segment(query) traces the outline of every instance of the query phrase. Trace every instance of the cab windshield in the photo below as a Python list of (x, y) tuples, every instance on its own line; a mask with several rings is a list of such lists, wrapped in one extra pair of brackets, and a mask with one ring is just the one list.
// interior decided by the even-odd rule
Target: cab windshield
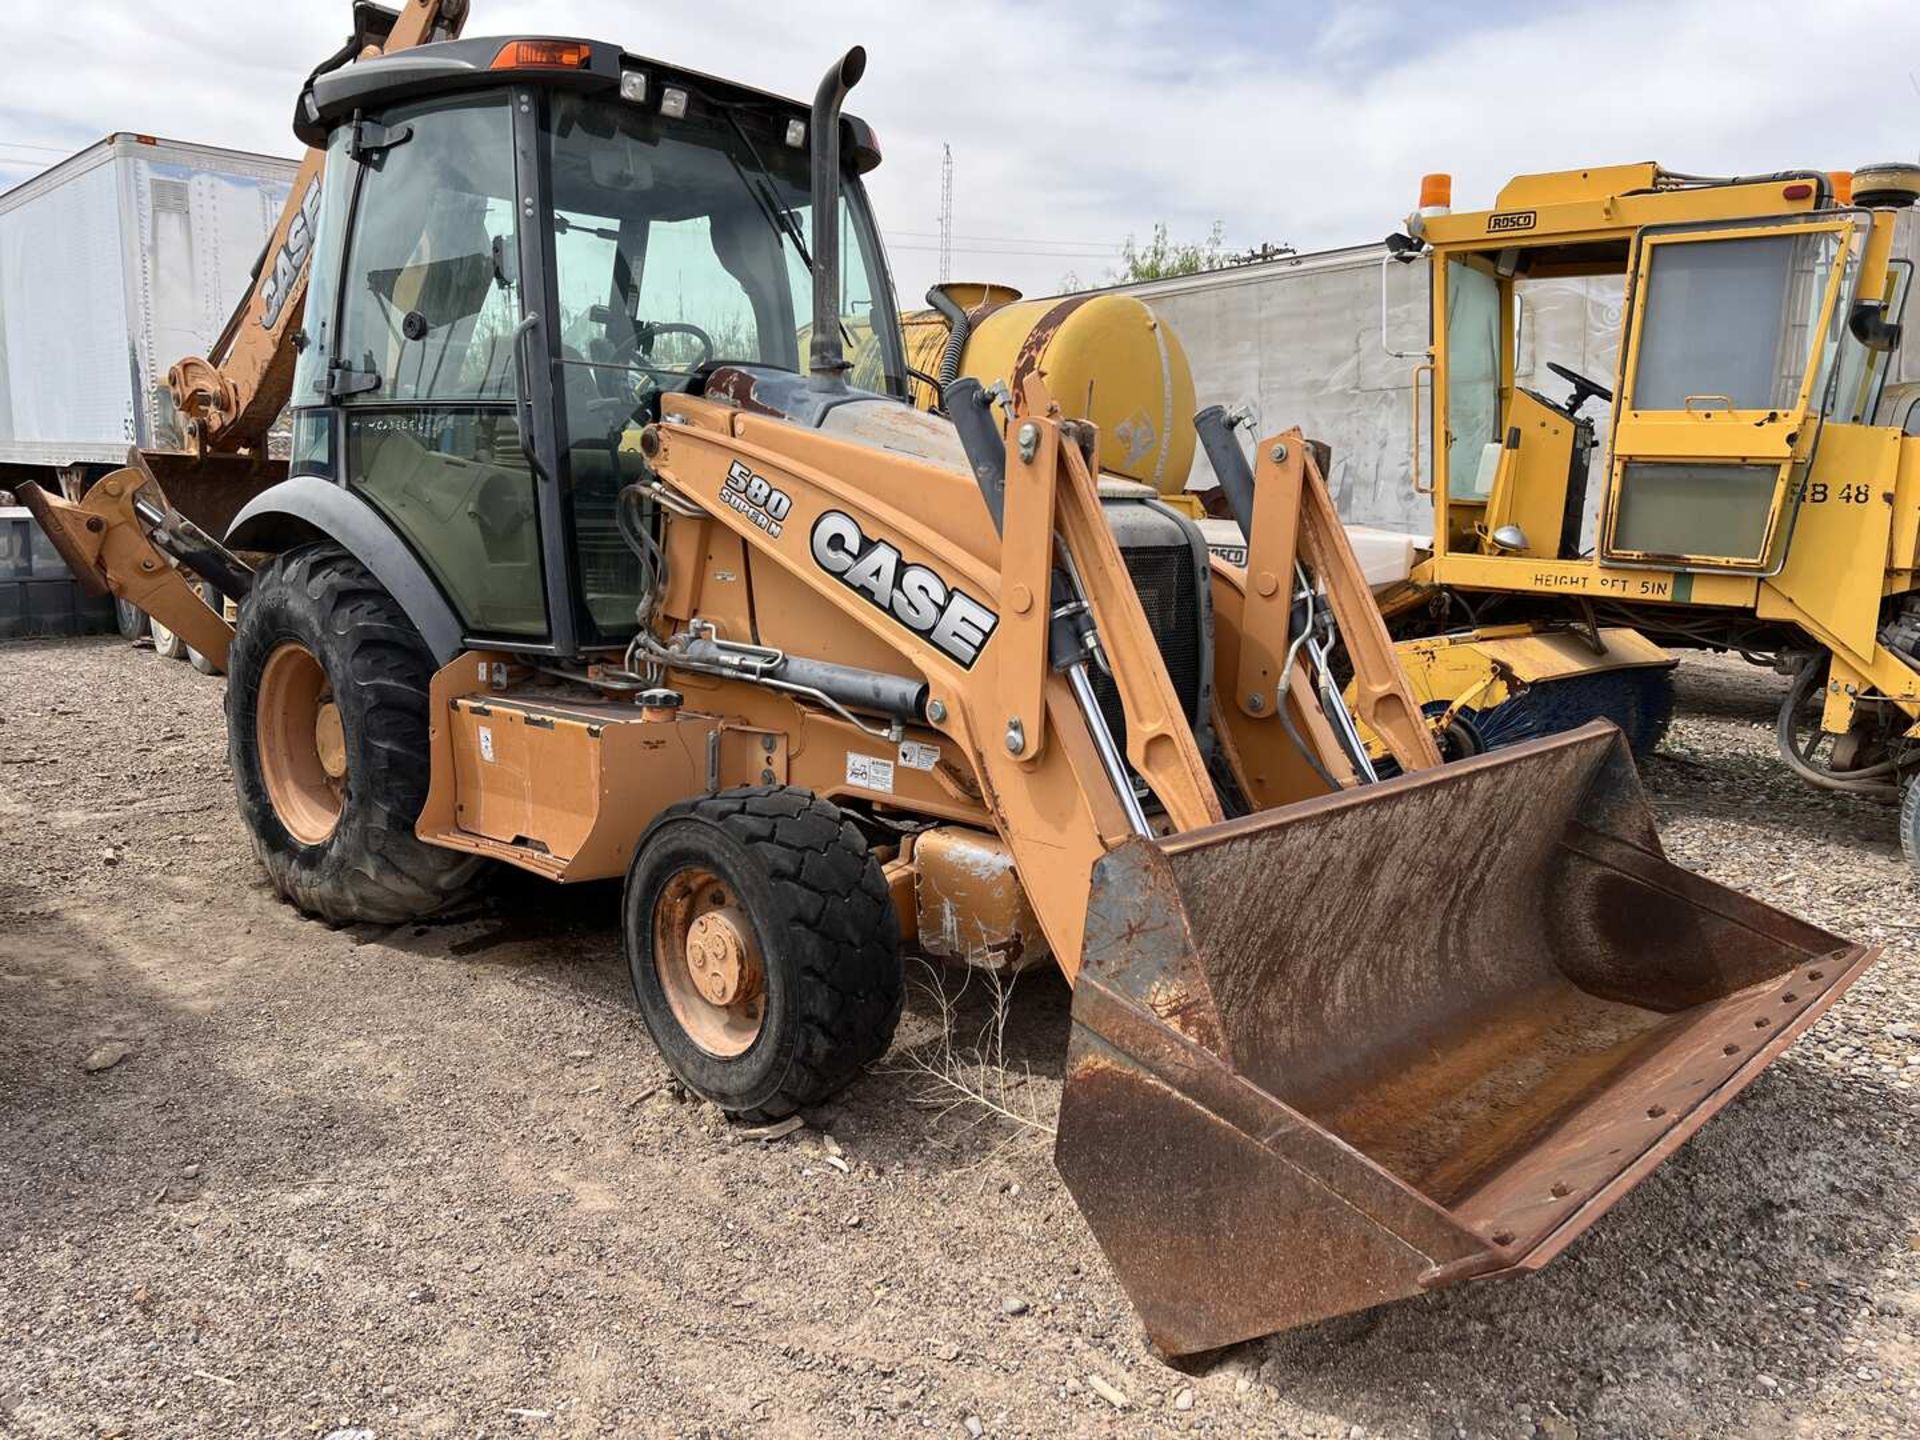
[[(756, 107), (722, 105), (691, 96), (687, 115), (672, 120), (656, 110), (562, 93), (555, 97), (550, 132), (559, 346), (570, 399), (623, 398), (634, 391), (685, 389), (704, 368), (729, 362), (802, 369), (814, 320), (808, 250), (812, 236), (809, 153), (786, 143), (787, 117)], [(885, 294), (886, 279), (860, 188), (849, 182), (842, 210), (840, 316), (857, 387), (904, 394), (904, 363), (890, 325), (874, 326), (874, 296)]]
[[(812, 331), (810, 160), (807, 149), (787, 143), (790, 114), (762, 105), (729, 105), (692, 93), (679, 119), (645, 107), (562, 92), (554, 95), (548, 130), (557, 381), (563, 418), (560, 434), (585, 635), (602, 643), (631, 633), (640, 574), (613, 518), (621, 489), (639, 475), (638, 429), (658, 416), (661, 394), (693, 388), (716, 366), (731, 363), (802, 370)], [(849, 175), (841, 209), (841, 313), (828, 321), (841, 327), (855, 387), (905, 396), (904, 361), (886, 273), (863, 192)]]

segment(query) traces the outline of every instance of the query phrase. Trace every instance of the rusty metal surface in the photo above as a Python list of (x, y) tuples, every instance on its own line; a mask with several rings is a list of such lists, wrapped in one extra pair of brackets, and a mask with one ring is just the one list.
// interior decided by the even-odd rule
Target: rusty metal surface
[(1113, 852), (1095, 870), (1056, 1156), (1064, 1177), (1158, 1344), (1176, 1354), (1205, 1349), (1479, 1275), (1542, 1266), (1735, 1095), (1871, 963), (1875, 955), (1675, 866), (1662, 855), (1625, 746), (1611, 726), (1596, 725), (1486, 757)]
[(951, 824), (920, 832), (912, 846), (913, 925), (923, 954), (997, 972), (1017, 972), (1050, 958), (1050, 951), (1032, 903), (1020, 881), (1011, 849), (996, 834)]
[(781, 417), (784, 412), (756, 396), (756, 376), (750, 369), (728, 365), (715, 368), (707, 379), (703, 392), (707, 397), (721, 400), (745, 411), (768, 416)]
[(161, 490), (167, 505), (215, 537), (224, 535), (232, 519), (249, 500), (286, 476), (287, 463), (259, 457), (221, 454), (196, 455), (161, 451), (133, 451), (129, 462), (149, 473)]
[(1066, 320), (1092, 297), (1081, 294), (1061, 300), (1043, 314), (1021, 343), (1008, 384), (1014, 394), (1021, 394), (1028, 378), (1038, 371), (1047, 348)]

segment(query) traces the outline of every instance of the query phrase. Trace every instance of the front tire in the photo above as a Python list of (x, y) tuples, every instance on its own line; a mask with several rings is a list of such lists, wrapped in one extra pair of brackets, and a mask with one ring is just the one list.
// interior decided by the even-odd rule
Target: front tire
[(645, 1023), (671, 1069), (688, 1088), (730, 1113), (754, 1120), (776, 1120), (831, 1096), (887, 1051), (901, 1011), (904, 987), (898, 922), (883, 871), (859, 831), (838, 808), (802, 789), (764, 786), (736, 788), (674, 806), (656, 819), (630, 865), (623, 902), (624, 941), (632, 982)]
[[(217, 614), (222, 612), (225, 598), (210, 583), (203, 580), (194, 582), (194, 589), (203, 601)], [(211, 660), (189, 645), (186, 650), (186, 657), (195, 670), (204, 675), (215, 675), (221, 673)]]
[(358, 561), (331, 544), (290, 550), (261, 569), (242, 608), (230, 651), (227, 696), (230, 766), (256, 854), (276, 888), (297, 907), (335, 923), (393, 923), (429, 917), (463, 897), (479, 879), (484, 860), (422, 843), (413, 832), (430, 782), (429, 687), (435, 666), (424, 642), (397, 602)]

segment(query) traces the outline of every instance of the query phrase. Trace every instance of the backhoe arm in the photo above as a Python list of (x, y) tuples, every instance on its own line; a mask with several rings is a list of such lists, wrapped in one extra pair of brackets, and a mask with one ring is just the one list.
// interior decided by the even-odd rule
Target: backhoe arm
[(252, 570), (229, 551), (155, 498), (159, 492), (135, 451), (130, 466), (112, 472), (93, 485), (80, 503), (63, 499), (30, 482), (19, 487), (19, 496), (83, 588), (97, 594), (109, 593), (132, 604), (174, 632), (224, 673), (233, 629), (201, 596), (179, 566), (183, 563), (225, 595), (238, 599), (251, 587)]
[[(294, 340), (302, 325), (314, 223), (318, 211), (325, 155), (321, 149), (308, 149), (250, 287), (206, 357), (186, 356), (171, 367), (167, 382), (174, 402), (183, 415), (191, 445), (197, 455), (265, 452), (266, 434), (289, 400), (296, 355)], [(467, 14), (468, 0), (408, 0), (398, 12), (362, 1), (354, 6), (355, 34), (321, 69), (457, 36)]]

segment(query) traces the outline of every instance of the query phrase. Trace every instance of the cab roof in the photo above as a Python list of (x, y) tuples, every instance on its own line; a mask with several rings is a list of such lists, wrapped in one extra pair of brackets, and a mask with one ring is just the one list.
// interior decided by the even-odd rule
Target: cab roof
[[(516, 83), (529, 83), (602, 93), (657, 110), (668, 90), (687, 91), (724, 106), (761, 110), (782, 121), (810, 119), (810, 105), (730, 80), (628, 53), (616, 44), (569, 37), (499, 36), (462, 38), (423, 45), (357, 62), (311, 77), (296, 113), (295, 134), (306, 145), (323, 148), (332, 129), (360, 112), (411, 99)], [(881, 155), (872, 128), (856, 117), (843, 114), (843, 142), (857, 172), (864, 173), (878, 165)], [(622, 75), (640, 76), (637, 96), (622, 92)]]
[(1435, 245), (1506, 241), (1522, 245), (1556, 237), (1626, 235), (1647, 225), (1713, 221), (1805, 213), (1830, 206), (1833, 194), (1828, 176), (1814, 170), (1722, 179), (1690, 176), (1668, 171), (1653, 161), (1517, 176), (1501, 188), (1492, 209), (1416, 216), (1420, 236)]

